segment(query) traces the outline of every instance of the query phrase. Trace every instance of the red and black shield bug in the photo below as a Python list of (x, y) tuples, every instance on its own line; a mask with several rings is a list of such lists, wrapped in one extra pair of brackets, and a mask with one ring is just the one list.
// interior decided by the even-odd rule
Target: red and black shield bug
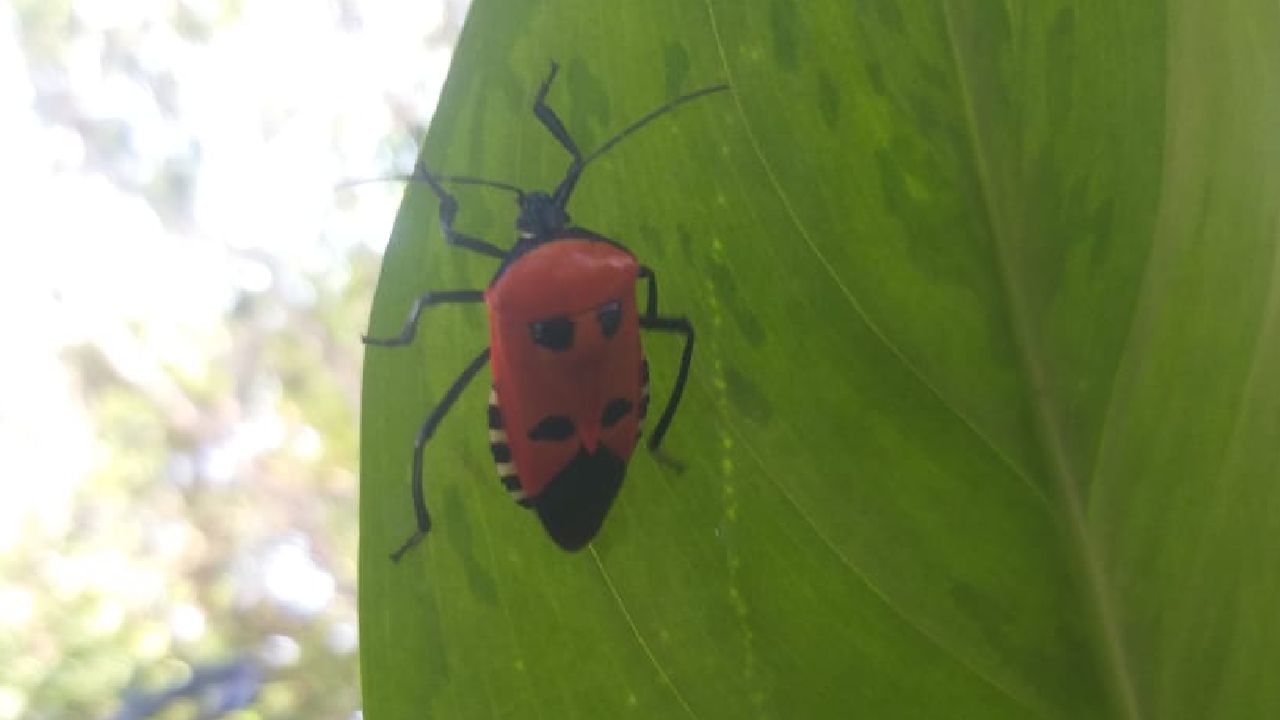
[[(579, 550), (596, 535), (620, 488), (648, 405), (648, 372), (639, 330), (683, 334), (684, 345), (677, 377), (666, 406), (649, 439), (649, 448), (658, 448), (678, 406), (692, 359), (694, 328), (684, 316), (659, 316), (656, 276), (621, 243), (571, 223), (566, 206), (584, 168), (631, 133), (685, 102), (729, 87), (720, 83), (677, 97), (636, 120), (590, 154), (583, 154), (545, 98), (558, 71), (554, 62), (536, 96), (533, 113), (572, 158), (568, 172), (552, 192), (526, 191), (507, 183), (470, 177), (434, 175), (420, 161), (406, 180), (426, 182), (440, 201), (439, 220), (447, 243), (502, 261), (486, 290), (427, 291), (415, 301), (399, 336), (363, 339), (367, 345), (404, 346), (413, 341), (421, 312), (435, 304), (484, 302), (488, 312), (491, 344), (471, 361), (424, 420), (414, 445), (411, 488), (418, 529), (390, 556), (395, 561), (426, 536), (431, 526), (423, 489), (423, 451), (438, 425), (468, 384), (488, 362), (492, 364), (493, 385), (488, 412), (490, 444), (501, 482), (519, 504), (533, 510), (554, 542), (566, 550)], [(443, 186), (443, 182), (487, 186), (515, 193), (519, 209), (516, 241), (509, 251), (454, 230), (457, 201)], [(645, 279), (648, 293), (642, 313), (636, 305), (636, 284)]]

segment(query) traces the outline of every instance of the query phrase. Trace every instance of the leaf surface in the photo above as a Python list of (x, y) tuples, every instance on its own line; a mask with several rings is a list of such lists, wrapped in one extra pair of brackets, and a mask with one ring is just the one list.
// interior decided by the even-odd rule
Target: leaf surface
[[(425, 453), (434, 531), (398, 565), (385, 558), (414, 527), (407, 479), (416, 427), (488, 337), (482, 306), (428, 309), (413, 348), (368, 351), (362, 426), (361, 579), (362, 676), (367, 717), (840, 717), (1260, 717), (1280, 714), (1280, 689), (1266, 674), (1280, 659), (1274, 604), (1280, 582), (1280, 228), (1280, 5), (1252, 0), (1227, 0), (1208, 10), (1193, 2), (789, 2), (502, 2), (475, 0), (423, 152), (432, 169), (552, 189), (569, 161), (530, 110), (551, 59), (563, 66), (548, 99), (586, 150), (674, 95), (724, 80), (733, 90), (701, 99), (648, 126), (590, 165), (569, 207), (575, 222), (623, 242), (658, 273), (663, 312), (689, 316), (699, 335), (690, 387), (664, 447), (671, 464), (639, 450), (603, 532), (586, 551), (563, 554), (500, 488), (485, 444), (486, 373), (464, 392)], [(416, 295), (428, 289), (484, 288), (496, 264), (442, 243), (430, 190), (408, 187), (372, 310), (371, 333), (394, 335)], [(459, 187), (459, 229), (505, 246), (513, 239), (511, 196), (491, 189)], [(670, 389), (680, 349), (676, 338), (647, 338), (655, 403)]]

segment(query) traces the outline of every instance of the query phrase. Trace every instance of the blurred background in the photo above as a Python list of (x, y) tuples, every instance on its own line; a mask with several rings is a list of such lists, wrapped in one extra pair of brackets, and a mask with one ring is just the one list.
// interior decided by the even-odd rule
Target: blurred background
[(0, 718), (359, 718), (356, 626), (357, 434), (362, 329), (401, 188), (392, 182), (337, 190), (341, 180), (409, 170), (445, 75), (468, 0), (390, 3), (373, 0), (5, 0), (0, 3), (0, 324), (6, 335), (0, 370)]

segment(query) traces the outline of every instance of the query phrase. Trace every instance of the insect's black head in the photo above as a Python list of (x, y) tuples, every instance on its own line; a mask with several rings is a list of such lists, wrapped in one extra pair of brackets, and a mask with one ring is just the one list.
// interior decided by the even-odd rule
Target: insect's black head
[(516, 225), (521, 240), (531, 239), (545, 240), (567, 225), (569, 217), (564, 208), (557, 204), (553, 197), (543, 192), (523, 193), (519, 198), (520, 212)]

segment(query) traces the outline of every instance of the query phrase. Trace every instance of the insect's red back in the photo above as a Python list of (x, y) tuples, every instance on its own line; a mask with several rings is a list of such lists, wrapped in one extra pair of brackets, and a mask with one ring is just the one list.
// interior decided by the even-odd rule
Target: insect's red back
[[(509, 265), (485, 293), (490, 318), (492, 372), (513, 462), (525, 497), (535, 500), (551, 480), (584, 451), (594, 456), (602, 446), (625, 464), (636, 444), (641, 406), (642, 353), (635, 297), (638, 262), (629, 252), (610, 243), (591, 239), (558, 239), (531, 250)], [(569, 346), (556, 350), (534, 341), (532, 324), (552, 319), (570, 321), (573, 335)], [(529, 433), (550, 418), (568, 418), (573, 430), (561, 439), (530, 440)]]

